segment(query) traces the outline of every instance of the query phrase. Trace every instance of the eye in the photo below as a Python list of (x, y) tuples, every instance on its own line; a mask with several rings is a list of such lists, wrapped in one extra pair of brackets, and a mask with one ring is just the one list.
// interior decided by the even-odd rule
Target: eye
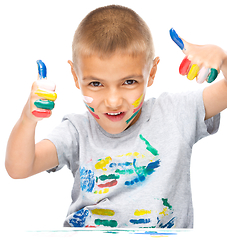
[(103, 85), (101, 83), (96, 81), (97, 82), (92, 82), (88, 84), (91, 85), (93, 87), (99, 87)]
[(126, 85), (132, 85), (138, 82), (135, 80), (127, 80), (123, 83)]

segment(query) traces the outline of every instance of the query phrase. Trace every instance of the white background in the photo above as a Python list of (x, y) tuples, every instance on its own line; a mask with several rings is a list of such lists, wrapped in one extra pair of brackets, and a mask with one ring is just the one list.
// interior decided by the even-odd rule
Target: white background
[[(0, 137), (0, 229), (16, 228), (28, 230), (35, 229), (52, 229), (61, 228), (69, 206), (71, 202), (71, 191), (73, 183), (73, 178), (69, 170), (65, 167), (60, 172), (49, 174), (45, 172), (24, 180), (13, 180), (8, 176), (4, 166), (6, 145), (10, 132), (18, 119), (27, 100), (32, 83), (37, 77), (37, 69), (36, 60), (41, 59), (47, 64), (48, 78), (56, 83), (58, 97), (52, 117), (39, 123), (36, 132), (36, 141), (39, 141), (59, 123), (64, 115), (72, 112), (83, 113), (85, 109), (79, 90), (75, 87), (67, 60), (71, 59), (71, 45), (74, 33), (80, 21), (92, 10), (98, 7), (111, 4), (119, 4), (132, 8), (146, 21), (150, 28), (154, 39), (156, 54), (161, 59), (154, 85), (148, 89), (146, 98), (157, 97), (164, 91), (176, 92), (208, 87), (208, 83), (199, 86), (195, 81), (190, 81), (179, 75), (178, 68), (184, 56), (169, 36), (169, 28), (174, 27), (178, 34), (190, 42), (198, 44), (215, 44), (227, 50), (226, 1), (222, 0), (210, 1), (155, 0), (145, 1), (136, 1), (120, 0), (116, 1), (104, 0), (89, 1), (63, 0), (41, 0), (37, 1), (27, 0), (0, 0), (0, 24), (1, 28), (0, 47), (0, 83), (1, 89), (0, 108), (1, 112)], [(209, 232), (211, 228), (222, 229), (226, 228), (226, 211), (227, 155), (227, 111), (222, 113), (220, 129), (217, 134), (202, 140), (194, 146), (193, 150), (191, 170), (193, 199), (195, 214), (195, 229), (200, 231)], [(223, 78), (222, 73), (217, 79)]]

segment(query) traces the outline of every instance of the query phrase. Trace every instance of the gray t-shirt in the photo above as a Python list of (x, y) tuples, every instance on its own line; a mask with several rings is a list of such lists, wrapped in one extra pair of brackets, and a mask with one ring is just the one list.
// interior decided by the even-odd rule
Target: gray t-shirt
[(98, 227), (137, 228), (141, 227), (160, 228), (193, 228), (193, 212), (190, 181), (190, 161), (193, 145), (200, 139), (216, 132), (219, 126), (220, 114), (204, 122), (205, 112), (202, 94), (202, 90), (175, 94), (163, 93), (156, 99), (152, 98), (143, 103), (141, 114), (137, 122), (121, 133), (117, 134), (110, 134), (104, 131), (89, 112), (83, 115), (71, 114), (64, 117), (62, 122), (47, 138), (55, 144), (60, 165), (48, 172), (59, 170), (66, 164), (75, 178), (72, 194), (72, 202), (63, 226), (70, 227)]

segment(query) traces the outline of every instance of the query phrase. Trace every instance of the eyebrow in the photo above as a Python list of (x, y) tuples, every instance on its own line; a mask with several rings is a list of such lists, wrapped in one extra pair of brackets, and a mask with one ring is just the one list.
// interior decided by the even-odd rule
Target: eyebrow
[[(134, 78), (139, 79), (143, 79), (143, 75), (142, 75), (132, 74), (134, 75), (130, 75), (125, 77), (121, 79), (118, 80), (121, 81), (129, 79), (136, 79)], [(85, 77), (81, 80), (87, 81), (92, 80), (100, 81), (104, 81), (106, 80), (102, 79), (92, 76), (89, 76)]]

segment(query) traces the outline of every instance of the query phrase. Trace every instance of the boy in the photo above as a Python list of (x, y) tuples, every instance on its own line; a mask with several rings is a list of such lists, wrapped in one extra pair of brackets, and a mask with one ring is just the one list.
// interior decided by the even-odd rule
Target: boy
[(93, 11), (85, 17), (76, 31), (73, 42), (73, 62), (69, 61), (76, 86), (82, 92), (88, 112), (83, 115), (71, 114), (64, 117), (62, 123), (44, 140), (36, 144), (34, 140), (35, 130), (37, 123), (41, 118), (31, 114), (39, 111), (34, 103), (48, 98), (40, 93), (40, 82), (34, 82), (30, 96), (19, 120), (15, 126), (9, 139), (6, 156), (6, 168), (10, 176), (14, 178), (25, 178), (46, 170), (53, 172), (59, 170), (66, 164), (71, 171), (75, 179), (72, 194), (72, 202), (64, 223), (65, 227), (122, 227), (193, 228), (193, 214), (190, 184), (190, 159), (193, 145), (202, 138), (217, 131), (220, 119), (219, 113), (227, 107), (227, 54), (219, 47), (210, 45), (200, 46), (194, 45), (180, 39), (183, 51), (193, 64), (197, 64), (200, 69), (203, 67), (216, 69), (223, 72), (225, 79), (196, 92), (173, 94), (164, 93), (157, 99), (152, 98), (145, 102), (146, 87), (152, 86), (160, 58), (154, 58), (154, 49), (151, 34), (145, 22), (133, 11), (127, 8), (119, 6), (107, 6)]

